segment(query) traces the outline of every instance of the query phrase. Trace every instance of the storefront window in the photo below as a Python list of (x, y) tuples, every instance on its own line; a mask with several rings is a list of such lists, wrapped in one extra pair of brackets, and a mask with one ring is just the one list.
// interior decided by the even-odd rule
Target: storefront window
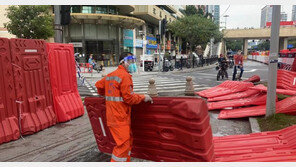
[(81, 13), (81, 6), (77, 5), (73, 5), (72, 7), (71, 5), (71, 13)]
[(94, 6), (82, 6), (82, 13), (94, 13)]
[(106, 14), (118, 14), (118, 9), (114, 6), (101, 5), (91, 6), (85, 6), (73, 5), (71, 8), (71, 13), (89, 13)]
[(96, 6), (96, 13), (103, 14), (107, 14), (108, 13), (107, 6)]

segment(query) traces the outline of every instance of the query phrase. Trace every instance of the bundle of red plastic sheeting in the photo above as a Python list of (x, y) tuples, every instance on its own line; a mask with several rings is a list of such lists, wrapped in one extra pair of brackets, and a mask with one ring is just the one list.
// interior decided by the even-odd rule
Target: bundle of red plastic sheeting
[(246, 161), (284, 161), (296, 160), (295, 152), (291, 151), (296, 149), (296, 138), (294, 137), (296, 134), (296, 125), (284, 129), (276, 131), (264, 132), (242, 135), (236, 135), (217, 137), (213, 138), (215, 149), (215, 157), (216, 155), (215, 161), (225, 162)]
[[(209, 122), (210, 120), (206, 104), (204, 100), (195, 98), (173, 97), (157, 97), (153, 99), (153, 104), (145, 103), (141, 103), (132, 107), (131, 126), (133, 134), (133, 144), (131, 156), (133, 157), (155, 161), (184, 161), (188, 162), (199, 161), (214, 161), (214, 147), (212, 137), (212, 130)], [(94, 134), (100, 152), (111, 153), (115, 144), (106, 122), (106, 111), (104, 98), (96, 97), (85, 97), (85, 103)]]
[[(266, 111), (266, 105), (261, 105), (263, 106), (259, 106), (251, 107), (241, 108), (229, 110), (221, 110), (220, 115), (219, 113), (218, 119), (240, 118), (255, 116), (260, 116), (265, 115)], [(296, 96), (292, 96), (280, 101), (276, 102), (276, 113), (280, 113), (295, 114), (296, 112)]]
[(296, 92), (296, 72), (285, 70), (278, 70), (277, 75), (278, 75), (277, 78), (277, 88), (280, 88), (290, 90), (294, 90), (292, 91)]
[[(296, 95), (296, 91), (284, 89), (276, 89), (276, 93), (278, 94), (291, 95)], [(265, 86), (261, 84), (254, 87), (251, 87), (250, 89), (262, 91), (267, 92), (267, 87), (265, 87)]]
[(296, 150), (292, 150), (292, 149), (290, 150), (271, 151), (269, 152), (259, 153), (247, 154), (232, 156), (220, 158), (216, 158), (215, 161), (216, 162), (296, 162)]
[(208, 109), (210, 110), (221, 109), (229, 107), (239, 107), (243, 106), (258, 105), (266, 104), (266, 99), (267, 95), (264, 93), (259, 93), (254, 95), (253, 95), (249, 97), (240, 99), (236, 99), (223, 101), (215, 102), (208, 103)]
[(257, 94), (261, 91), (257, 90), (248, 89), (248, 90), (241, 92), (236, 93), (222, 96), (215, 97), (207, 99), (208, 102), (218, 101), (229, 100), (234, 99), (238, 99), (252, 96), (253, 95)]
[(249, 79), (242, 81), (245, 82), (252, 82), (253, 83), (261, 81), (260, 80), (260, 76), (256, 75), (251, 76), (253, 77), (247, 78)]
[(254, 84), (250, 82), (232, 81), (226, 81), (221, 84), (217, 86), (213, 87), (209, 89), (198, 92), (196, 92), (196, 94), (202, 97), (210, 98), (215, 97), (226, 95), (239, 92), (245, 91), (249, 89), (249, 88), (254, 86)]

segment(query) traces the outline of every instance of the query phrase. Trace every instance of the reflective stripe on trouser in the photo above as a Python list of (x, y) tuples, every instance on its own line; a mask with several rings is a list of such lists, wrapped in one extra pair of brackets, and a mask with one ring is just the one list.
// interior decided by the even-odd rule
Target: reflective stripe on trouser
[(115, 141), (116, 145), (113, 149), (111, 160), (111, 162), (130, 162), (130, 158), (132, 142), (133, 141), (131, 135), (130, 130), (130, 126), (120, 126), (118, 127), (109, 127), (111, 133)]
[(105, 96), (106, 101), (120, 102), (123, 102), (123, 98), (121, 97)]

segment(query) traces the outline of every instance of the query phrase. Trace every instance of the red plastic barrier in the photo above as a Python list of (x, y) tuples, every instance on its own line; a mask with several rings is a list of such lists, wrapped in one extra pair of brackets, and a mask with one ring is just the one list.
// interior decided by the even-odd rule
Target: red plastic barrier
[(114, 146), (116, 145), (114, 140), (110, 132), (108, 126), (107, 128), (106, 116), (105, 99), (101, 98), (93, 97), (95, 98), (87, 97), (85, 99), (85, 104), (92, 128), (96, 141), (99, 150), (102, 152), (111, 154)]
[[(254, 116), (260, 116), (265, 115), (266, 111), (266, 106), (264, 105), (260, 106), (259, 106), (243, 108), (228, 110), (221, 110), (221, 111), (218, 117), (219, 119), (236, 118), (240, 118)], [(282, 113), (293, 114), (293, 116), (296, 112), (296, 96), (292, 96), (280, 101), (276, 102), (276, 113)]]
[(253, 77), (247, 78), (249, 79), (242, 81), (245, 82), (253, 82), (253, 83), (261, 81), (260, 80), (260, 76), (256, 75), (251, 76)]
[(229, 100), (216, 102), (211, 102), (207, 104), (209, 110), (221, 109), (229, 107), (239, 107), (243, 106), (258, 105), (266, 104), (266, 99), (267, 95), (264, 93), (259, 93), (246, 98), (238, 99)]
[(93, 66), (88, 63), (79, 63), (80, 69), (82, 74), (83, 73), (92, 73), (93, 71)]
[(260, 116), (265, 115), (266, 107), (265, 105), (260, 105), (262, 106), (257, 106), (242, 108), (227, 110), (221, 110), (220, 115), (219, 113), (218, 119), (222, 119), (237, 118), (241, 118), (253, 116)]
[[(296, 91), (284, 89), (276, 89), (276, 93), (278, 94), (291, 95), (296, 95)], [(251, 87), (250, 89), (263, 91), (266, 92), (267, 92), (267, 87), (261, 84), (259, 85), (258, 85), (255, 87)]]
[(253, 95), (257, 94), (261, 91), (257, 90), (253, 90), (249, 89), (243, 92), (240, 92), (232, 94), (216, 97), (207, 99), (208, 102), (218, 101), (229, 100), (234, 99), (238, 99), (252, 96)]
[(208, 98), (221, 96), (230, 94), (245, 91), (249, 89), (249, 88), (254, 86), (254, 84), (249, 82), (233, 81), (226, 81), (221, 84), (217, 86), (213, 87), (209, 89), (198, 92), (196, 92), (197, 95)]
[(55, 112), (57, 116), (57, 122), (64, 122), (83, 115), (84, 113), (84, 109), (81, 98), (78, 91), (77, 86), (76, 72), (74, 56), (74, 50), (73, 45), (67, 44), (47, 43), (47, 50), (49, 58), (50, 76), (53, 95), (53, 99)]
[(290, 90), (296, 92), (296, 72), (285, 70), (278, 70), (277, 76), (278, 74), (277, 83), (277, 88), (280, 88)]
[(295, 139), (296, 131), (296, 125), (289, 127), (281, 130), (275, 131), (256, 133), (244, 135), (237, 135), (218, 137), (214, 137), (215, 154), (216, 158), (215, 161), (241, 161), (251, 159), (254, 161), (265, 161), (264, 155), (269, 158), (273, 157), (268, 155), (278, 151), (282, 152), (288, 150), (296, 149), (296, 137)]
[(0, 144), (5, 142), (9, 142), (9, 141), (18, 139), (20, 136), (20, 132), (18, 124), (18, 115), (16, 105), (15, 91), (13, 78), (11, 61), (10, 50), (9, 40), (5, 38), (0, 38)]
[[(142, 103), (132, 107), (132, 127), (134, 142), (133, 141), (132, 157), (140, 158), (155, 161), (214, 161), (214, 153), (212, 139), (212, 133), (209, 121), (209, 117), (206, 104), (203, 100), (195, 98), (181, 98), (159, 97), (157, 98), (153, 98), (154, 104)], [(114, 143), (106, 124), (104, 100), (103, 98), (95, 97), (86, 97), (85, 102), (96, 140), (100, 151), (104, 152), (111, 153)]]
[(52, 99), (52, 95), (50, 82), (48, 64), (48, 57), (46, 51), (45, 40), (21, 39), (11, 39), (10, 42), (11, 48), (11, 52), (13, 67), (13, 72), (15, 84), (16, 95), (16, 99), (22, 103), (18, 106), (18, 110), (21, 111), (20, 115), (20, 119), (21, 134), (31, 134), (39, 131), (55, 124), (56, 122), (56, 116), (53, 109)]
[(249, 154), (240, 155), (227, 157), (219, 158), (216, 159), (216, 162), (296, 162), (296, 150), (284, 150), (282, 151), (273, 151), (261, 153)]

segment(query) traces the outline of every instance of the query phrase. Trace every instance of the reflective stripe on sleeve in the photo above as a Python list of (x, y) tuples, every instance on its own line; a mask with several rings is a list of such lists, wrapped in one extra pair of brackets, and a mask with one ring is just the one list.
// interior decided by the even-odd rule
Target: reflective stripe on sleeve
[(105, 96), (106, 101), (112, 101), (119, 102), (123, 102), (123, 98), (121, 97)]
[(111, 77), (106, 77), (106, 80), (109, 81), (114, 80), (118, 82), (119, 83), (121, 83), (122, 79), (116, 76), (109, 76)]

